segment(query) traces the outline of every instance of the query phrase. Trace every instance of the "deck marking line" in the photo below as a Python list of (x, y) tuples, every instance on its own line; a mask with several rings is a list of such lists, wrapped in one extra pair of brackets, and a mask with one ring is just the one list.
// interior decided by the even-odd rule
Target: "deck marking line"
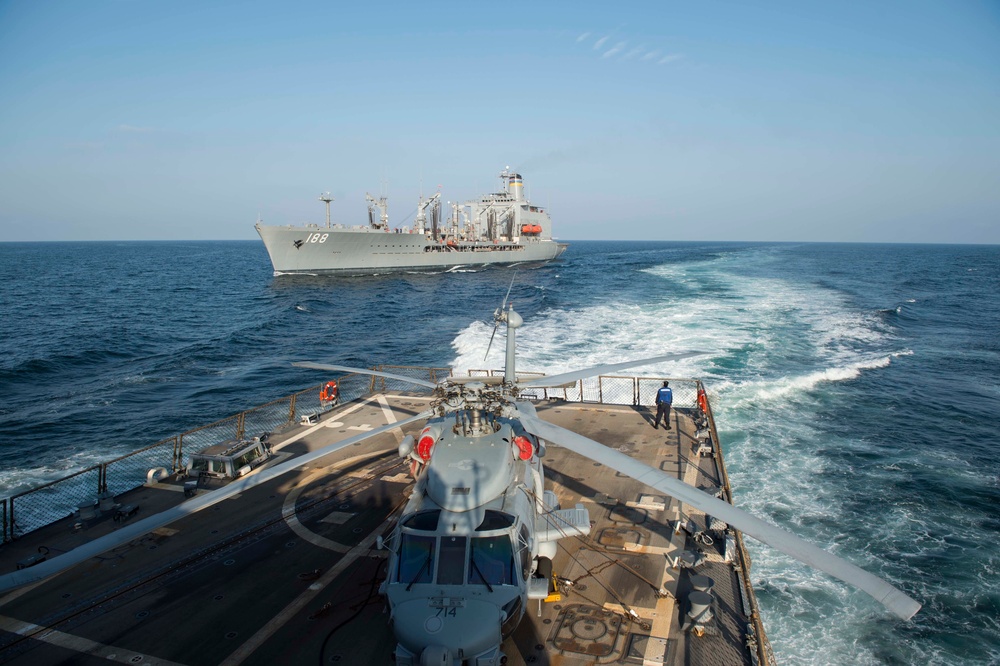
[(301, 494), (317, 477), (327, 475), (339, 468), (347, 467), (358, 461), (371, 458), (373, 454), (367, 453), (353, 456), (317, 470), (304, 479), (291, 491), (286, 495), (282, 508), (282, 516), (289, 527), (301, 538), (314, 545), (341, 553), (348, 553), (350, 547), (317, 534), (306, 527), (298, 520), (295, 510), (296, 503)]
[(286, 624), (358, 558), (365, 556), (385, 527), (393, 521), (389, 519), (381, 524), (355, 547), (350, 549), (342, 558), (312, 585), (303, 592), (220, 664), (220, 666), (238, 666), (275, 633)]
[(139, 663), (132, 660), (139, 656), (143, 664), (167, 666), (182, 666), (181, 664), (151, 656), (134, 650), (107, 645), (93, 641), (89, 639), (5, 616), (0, 616), (0, 629), (69, 650), (124, 664)]
[(31, 591), (42, 584), (47, 581), (42, 580), (15, 590), (0, 598), (0, 607), (15, 600), (21, 596)]
[[(320, 422), (320, 423), (282, 442), (271, 447), (272, 452), (275, 452), (293, 443), (294, 443), (320, 429), (327, 427), (326, 422)], [(336, 417), (340, 418), (360, 409), (371, 401), (371, 397), (342, 411), (337, 412)]]
[[(376, 397), (382, 409), (382, 411), (387, 423), (395, 423), (397, 420), (384, 394), (378, 394)], [(401, 429), (397, 428), (391, 431), (397, 441), (397, 444), (401, 443), (403, 439), (403, 434)]]

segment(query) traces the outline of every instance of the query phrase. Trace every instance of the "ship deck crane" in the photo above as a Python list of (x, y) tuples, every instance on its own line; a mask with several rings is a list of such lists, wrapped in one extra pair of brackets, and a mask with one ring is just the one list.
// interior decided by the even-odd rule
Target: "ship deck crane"
[(427, 208), (438, 202), (436, 205), (440, 205), (439, 202), (441, 195), (440, 191), (431, 197), (425, 200), (421, 197), (418, 203), (417, 209), (417, 213), (414, 224), (414, 228), (416, 232), (423, 233), (426, 227), (427, 218), (426, 213)]
[[(377, 229), (388, 230), (387, 197), (383, 196), (376, 200), (370, 193), (366, 193), (366, 199), (368, 202), (369, 220), (371, 227)], [(373, 213), (375, 208), (380, 210), (379, 220), (376, 224), (374, 220)]]

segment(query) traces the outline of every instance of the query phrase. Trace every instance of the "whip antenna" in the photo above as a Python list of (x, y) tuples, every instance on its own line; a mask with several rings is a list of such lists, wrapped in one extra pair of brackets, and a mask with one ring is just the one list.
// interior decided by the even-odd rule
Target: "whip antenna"
[(495, 311), (494, 316), (495, 325), (490, 339), (486, 353), (484, 356), (484, 362), (486, 361), (499, 325), (502, 320), (502, 314), (506, 307), (508, 299), (512, 289), (517, 272), (517, 269), (515, 268), (510, 284), (500, 307)]

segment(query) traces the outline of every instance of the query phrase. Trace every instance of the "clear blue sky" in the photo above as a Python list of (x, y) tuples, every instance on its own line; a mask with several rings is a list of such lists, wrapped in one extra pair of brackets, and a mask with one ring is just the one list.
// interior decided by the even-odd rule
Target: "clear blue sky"
[(497, 173), (508, 165), (523, 173), (529, 196), (553, 215), (556, 235), (564, 239), (750, 240), (1000, 243), (1000, 2), (562, 2), (558, 3), (66, 1), (0, 0), (0, 240), (251, 239), (258, 212), (268, 224), (324, 220), (320, 191), (332, 191), (334, 220), (350, 224), (367, 221), (364, 192), (378, 193), (388, 183), (390, 221), (402, 225), (415, 206), (421, 182), (426, 193), (442, 184), (444, 199), (461, 200), (495, 189)]

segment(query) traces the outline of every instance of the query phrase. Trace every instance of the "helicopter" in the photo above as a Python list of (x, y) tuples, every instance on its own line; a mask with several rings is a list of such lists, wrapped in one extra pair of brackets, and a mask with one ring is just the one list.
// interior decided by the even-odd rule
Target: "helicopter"
[(524, 380), (515, 374), (516, 333), (524, 321), (506, 299), (494, 314), (494, 333), (506, 323), (506, 354), (503, 377), (448, 377), (436, 383), (373, 370), (309, 362), (295, 362), (296, 367), (360, 373), (413, 383), (432, 390), (431, 407), (404, 420), (382, 426), (299, 456), (138, 521), (35, 566), (0, 576), (0, 593), (34, 583), (157, 529), (362, 441), (410, 425), (421, 425), (419, 435), (404, 437), (396, 452), (407, 462), (416, 481), (408, 501), (388, 537), (376, 541), (388, 554), (388, 573), (379, 590), (386, 599), (391, 627), (397, 642), (394, 655), (397, 664), (454, 666), (463, 662), (480, 666), (499, 666), (507, 661), (500, 647), (524, 617), (529, 600), (544, 599), (552, 585), (552, 564), (560, 539), (587, 536), (591, 523), (585, 506), (559, 507), (555, 494), (544, 489), (546, 446), (558, 446), (600, 463), (721, 520), (740, 531), (868, 593), (900, 618), (909, 619), (921, 608), (919, 603), (883, 580), (791, 534), (617, 450), (539, 418), (528, 396), (536, 389), (560, 387), (580, 379), (640, 365), (665, 363), (706, 353), (687, 351)]
[(508, 327), (504, 377), (450, 377), (437, 384), (378, 371), (308, 362), (294, 363), (297, 367), (368, 374), (414, 383), (434, 391), (430, 417), (418, 436), (404, 437), (397, 454), (408, 461), (416, 483), (409, 500), (388, 539), (378, 538), (377, 545), (389, 551), (388, 574), (378, 590), (387, 600), (396, 641), (395, 662), (402, 666), (456, 665), (499, 666), (507, 662), (500, 645), (514, 631), (523, 616), (529, 599), (544, 599), (552, 588), (552, 561), (560, 539), (587, 536), (591, 525), (587, 509), (581, 504), (563, 510), (554, 494), (544, 488), (546, 443), (558, 445), (600, 463), (720, 519), (736, 529), (868, 593), (903, 620), (918, 612), (920, 604), (883, 580), (791, 534), (636, 459), (565, 428), (541, 420), (523, 393), (532, 389), (560, 387), (583, 378), (645, 364), (664, 363), (707, 353), (695, 350), (520, 381), (515, 372), (516, 331), (524, 321), (506, 299), (495, 315), (494, 335), (501, 321)]

